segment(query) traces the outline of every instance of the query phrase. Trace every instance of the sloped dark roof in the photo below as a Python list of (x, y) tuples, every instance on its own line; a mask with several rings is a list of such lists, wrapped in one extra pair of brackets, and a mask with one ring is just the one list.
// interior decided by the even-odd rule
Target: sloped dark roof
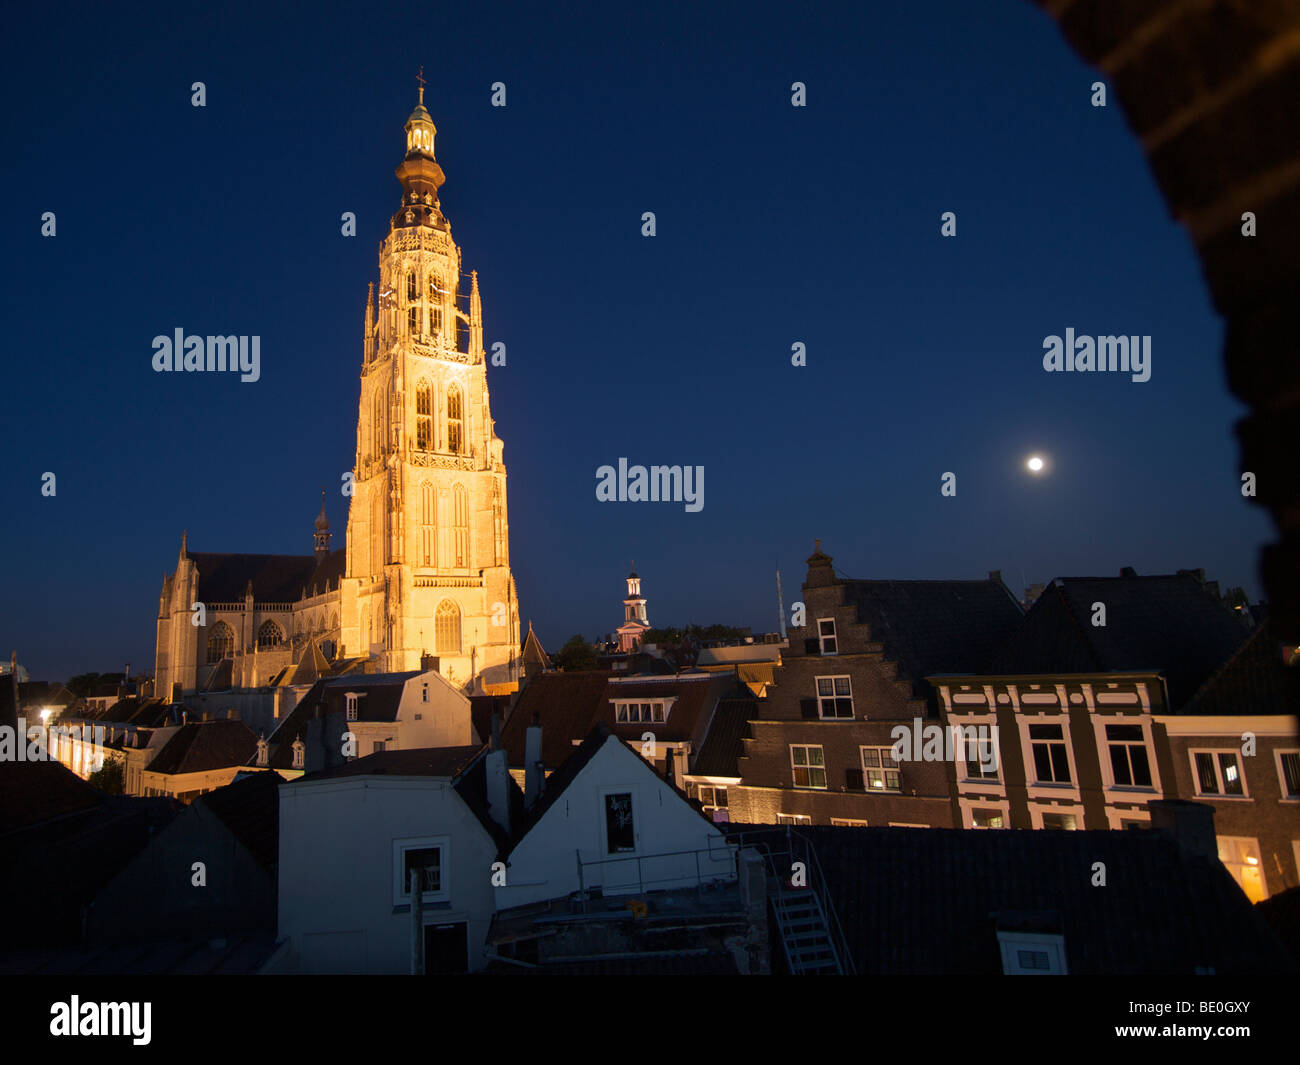
[(5, 760), (0, 762), (0, 836), (15, 830), (71, 814), (91, 810), (103, 802), (107, 794), (82, 780), (74, 773), (55, 761), (20, 762)]
[(251, 581), (255, 602), (292, 602), (300, 599), (304, 588), (318, 568), (315, 556), (187, 552), (188, 557), (196, 564), (199, 576), (198, 598), (204, 602), (232, 602), (242, 600)]
[[(1239, 648), (1246, 633), (1244, 623), (1191, 573), (1162, 576), (1101, 578), (1058, 578), (1040, 595), (1017, 632), (1009, 637), (984, 671), (995, 674), (1030, 674), (1144, 671), (1159, 672), (1166, 680), (1172, 711), (1179, 712), (1198, 687)], [(1105, 626), (1092, 625), (1094, 603), (1106, 604)], [(974, 672), (954, 669), (942, 672)]]
[(262, 868), (270, 872), (278, 866), (278, 806), (280, 775), (272, 771), (249, 773), (224, 786), (199, 797), (195, 802), (208, 808), (247, 849)]
[[(454, 782), (453, 786), (469, 808), (492, 837), (500, 853), (505, 853), (509, 849), (513, 836), (494, 820), (491, 813), (487, 795), (487, 763), (490, 752), (483, 747), (483, 757), (476, 757)], [(507, 771), (506, 778), (507, 802), (509, 810), (509, 822), (514, 830), (523, 824), (525, 814), (522, 791)]]
[[(1193, 974), (1198, 966), (1212, 966), (1217, 975), (1297, 971), (1294, 962), (1219, 861), (1187, 854), (1165, 832), (923, 829), (801, 826), (796, 834), (812, 841), (859, 975), (914, 974), (970, 975), (1002, 972), (993, 914), (1008, 911), (1053, 911), (1060, 916), (1069, 974)], [(1096, 862), (1105, 863), (1106, 886), (1091, 885)], [(780, 847), (784, 830), (768, 830), (757, 837)]]
[(611, 673), (607, 671), (575, 671), (538, 674), (530, 679), (519, 695), (502, 731), (502, 743), (511, 766), (518, 767), (524, 764), (526, 731), (536, 716), (542, 728), (542, 760), (548, 768), (556, 768), (569, 757), (574, 748), (573, 740), (586, 735), (595, 720)]
[[(521, 840), (541, 819), (614, 733), (604, 722), (597, 722), (577, 747), (570, 747), (570, 755), (544, 782), (542, 793), (533, 806), (525, 815), (516, 835), (516, 843)], [(638, 755), (639, 760), (653, 776), (654, 770)]]
[(1000, 580), (848, 580), (844, 582), (845, 602), (856, 605), (859, 621), (869, 625), (872, 640), (883, 644), (886, 657), (896, 660), (918, 690), (927, 675), (938, 673), (970, 673), (982, 671), (995, 652), (1023, 621), (1022, 609)]
[[(395, 722), (406, 683), (420, 674), (420, 670), (396, 673), (357, 675), (326, 678), (317, 700), (325, 713), (345, 713), (348, 692), (363, 694), (357, 701), (357, 720), (363, 722), (374, 721)], [(314, 687), (308, 695), (316, 691)]]
[[(712, 712), (715, 701), (724, 693), (729, 693), (737, 685), (734, 675), (726, 673), (691, 673), (662, 678), (611, 677), (597, 707), (597, 719), (608, 724), (616, 735), (627, 740), (639, 740), (645, 732), (651, 732), (660, 740), (667, 742), (692, 740), (701, 725), (700, 715)], [(642, 699), (648, 701), (676, 697), (663, 723), (617, 723), (614, 701)]]
[(1284, 665), (1281, 646), (1272, 636), (1271, 627), (1267, 621), (1255, 628), (1238, 649), (1200, 688), (1181, 711), (1188, 715), (1300, 714), (1300, 668)]
[(308, 774), (301, 780), (316, 780), (363, 775), (412, 776), (453, 779), (466, 768), (482, 749), (478, 744), (469, 746), (382, 751), (350, 761), (338, 767)]
[(691, 775), (723, 777), (739, 777), (738, 760), (743, 754), (743, 739), (749, 736), (749, 721), (758, 715), (757, 700), (752, 698), (727, 698), (719, 701), (695, 764), (690, 770)]
[(242, 721), (218, 720), (184, 725), (166, 743), (146, 768), (147, 772), (174, 774), (201, 772), (245, 765), (256, 750), (257, 738)]
[(504, 730), (505, 719), (509, 716), (509, 699), (504, 697), (481, 695), (470, 697), (471, 721), (476, 734), (480, 741), (487, 742), (491, 735), (491, 721), (494, 708), (499, 713), (501, 726)]
[(304, 585), (305, 596), (310, 598), (328, 591), (337, 590), (346, 569), (346, 548), (341, 548), (329, 553), (315, 568), (308, 577)]

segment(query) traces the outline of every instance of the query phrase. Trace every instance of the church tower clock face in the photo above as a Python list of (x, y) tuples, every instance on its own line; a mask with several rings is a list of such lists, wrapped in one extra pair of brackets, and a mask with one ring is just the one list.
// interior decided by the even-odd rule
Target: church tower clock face
[(372, 290), (365, 310), (353, 493), (348, 517), (346, 574), (342, 583), (342, 645), (345, 656), (371, 656), (384, 671), (413, 670), (435, 663), (444, 677), (474, 692), (501, 693), (517, 688), (518, 608), (509, 562), (506, 468), (490, 410), (477, 271), (466, 272), (437, 194), (446, 179), (433, 151), (437, 131), (419, 89), (419, 101), (406, 123), (406, 154), (395, 171), (403, 193), (379, 252), (378, 307)]

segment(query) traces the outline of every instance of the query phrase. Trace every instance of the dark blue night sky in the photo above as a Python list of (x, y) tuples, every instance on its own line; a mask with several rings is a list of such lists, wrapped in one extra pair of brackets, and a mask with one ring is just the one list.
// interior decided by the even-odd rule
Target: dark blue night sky
[[(1255, 553), (1270, 534), (1266, 514), (1241, 498), (1232, 425), (1245, 408), (1228, 397), (1219, 360), (1221, 333), (1187, 235), (1170, 217), (1118, 108), (1090, 107), (1091, 72), (1070, 53), (1050, 19), (1024, 2), (927, 1), (900, 5), (682, 4), (630, 11), (623, 5), (365, 5), (183, 4), (11, 10), (6, 21), (3, 196), (5, 387), (0, 644), (43, 680), (89, 670), (152, 669), (158, 592), (187, 528), (191, 550), (308, 553), (322, 484), (340, 547), (347, 509), (337, 486), (354, 459), (363, 306), (399, 187), (394, 175), (422, 64), (446, 182), (440, 197), (468, 269), (479, 270), (487, 344), (506, 342), (508, 366), (488, 369), (493, 411), (509, 471), (511, 554), (524, 619), (552, 650), (576, 630), (592, 637), (619, 625), (628, 560), (636, 559), (653, 623), (776, 626), (775, 564), (782, 566), (787, 604), (796, 598), (815, 536), (851, 577), (976, 578), (1000, 568), (1009, 583), (1194, 567), (1258, 596)], [(262, 380), (152, 372), (152, 337), (186, 331), (261, 335)], [(1043, 372), (1043, 338), (1072, 327), (1080, 334), (1151, 334), (1152, 379)], [(596, 502), (596, 468), (619, 460), (705, 466), (705, 505)], [(1035, 450), (1051, 457), (1050, 477), (1029, 478), (1022, 463)], [(957, 212), (958, 238), (939, 237), (940, 214)], [(41, 212), (57, 212), (57, 237), (41, 238)], [(790, 106), (792, 81), (807, 83), (807, 108)], [(340, 236), (341, 212), (357, 213), (358, 236)], [(206, 82), (207, 108), (191, 107), (191, 82)], [(492, 82), (507, 84), (507, 108), (490, 107)], [(957, 497), (940, 497), (943, 472), (958, 474)], [(642, 212), (656, 212), (658, 236), (640, 236)], [(41, 496), (42, 472), (57, 473), (57, 497)], [(789, 365), (794, 341), (807, 344), (807, 367)]]

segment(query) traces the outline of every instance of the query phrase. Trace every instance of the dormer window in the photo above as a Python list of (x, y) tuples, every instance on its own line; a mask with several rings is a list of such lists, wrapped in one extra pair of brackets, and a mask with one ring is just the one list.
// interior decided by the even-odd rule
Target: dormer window
[(351, 722), (358, 720), (358, 693), (346, 693), (345, 698), (346, 720)]
[(1064, 935), (1006, 931), (998, 930), (997, 935), (1001, 953), (1003, 975), (1067, 975)]
[(666, 719), (665, 703), (661, 701), (649, 702), (624, 702), (620, 701), (615, 703), (615, 719), (617, 723), (663, 723)]
[(292, 768), (297, 769), (305, 769), (305, 746), (300, 738), (297, 738), (292, 745)]
[(257, 764), (260, 768), (268, 765), (269, 746), (264, 737), (258, 739), (257, 748)]

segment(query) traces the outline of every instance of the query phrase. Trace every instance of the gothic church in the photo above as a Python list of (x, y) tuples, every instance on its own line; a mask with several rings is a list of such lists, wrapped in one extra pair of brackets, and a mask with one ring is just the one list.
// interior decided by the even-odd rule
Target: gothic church
[[(445, 176), (434, 155), (435, 128), (419, 88), (419, 104), (406, 122), (406, 155), (396, 171), (403, 197), (379, 254), (379, 293), (371, 283), (365, 314), (357, 438), (345, 547), (334, 551), (323, 503), (314, 531), (314, 554), (300, 556), (191, 553), (183, 536), (175, 572), (164, 578), (157, 622), (155, 692), (173, 700), (188, 692), (307, 683), (325, 673), (408, 671), (436, 665), (443, 677), (468, 692), (505, 693), (516, 689), (519, 677), (519, 612), (508, 553), (506, 468), (490, 410), (477, 273), (470, 272), (468, 294), (464, 293), (461, 254), (437, 199)], [(195, 624), (197, 603), (203, 604), (202, 625)]]

